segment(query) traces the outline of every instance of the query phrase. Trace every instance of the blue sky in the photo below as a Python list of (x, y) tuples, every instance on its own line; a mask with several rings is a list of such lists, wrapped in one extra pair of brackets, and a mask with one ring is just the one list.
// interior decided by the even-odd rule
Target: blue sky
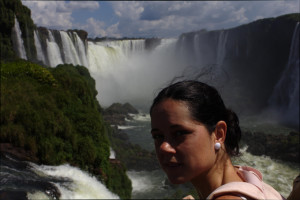
[(229, 28), (254, 21), (261, 18), (276, 17), (285, 14), (299, 12), (299, 0), (255, 1), (128, 1), (46, 1), (31, 1), (22, 0), (23, 4), (30, 8), (32, 12), (32, 17), (36, 25), (59, 30), (76, 29), (82, 29), (87, 31), (90, 37), (168, 37), (176, 37), (183, 33), (203, 29), (212, 30)]

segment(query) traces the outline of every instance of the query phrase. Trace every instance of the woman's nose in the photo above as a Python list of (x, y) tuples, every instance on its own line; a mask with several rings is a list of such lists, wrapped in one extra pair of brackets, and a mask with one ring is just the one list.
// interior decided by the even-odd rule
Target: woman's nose
[(160, 146), (160, 150), (161, 152), (170, 153), (176, 153), (176, 151), (172, 145), (169, 143), (171, 142), (165, 141), (163, 142), (162, 142)]

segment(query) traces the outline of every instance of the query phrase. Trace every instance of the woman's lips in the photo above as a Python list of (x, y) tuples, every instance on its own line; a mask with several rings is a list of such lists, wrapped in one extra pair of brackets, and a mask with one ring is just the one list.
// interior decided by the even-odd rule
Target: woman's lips
[(168, 163), (164, 163), (164, 167), (165, 166), (169, 168), (173, 168), (180, 167), (183, 165), (181, 163), (173, 162), (166, 162)]

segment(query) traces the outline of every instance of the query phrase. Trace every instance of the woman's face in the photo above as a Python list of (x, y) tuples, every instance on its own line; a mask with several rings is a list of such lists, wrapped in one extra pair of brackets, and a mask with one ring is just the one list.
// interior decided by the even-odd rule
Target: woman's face
[(214, 134), (210, 135), (206, 127), (198, 121), (193, 120), (188, 109), (188, 105), (183, 102), (170, 99), (166, 99), (153, 107), (151, 114), (151, 124), (152, 128), (151, 133), (155, 142), (155, 147), (158, 159), (162, 168), (165, 172), (172, 183), (178, 184), (190, 181), (208, 172), (215, 163), (216, 157), (214, 146), (215, 143), (214, 138)]

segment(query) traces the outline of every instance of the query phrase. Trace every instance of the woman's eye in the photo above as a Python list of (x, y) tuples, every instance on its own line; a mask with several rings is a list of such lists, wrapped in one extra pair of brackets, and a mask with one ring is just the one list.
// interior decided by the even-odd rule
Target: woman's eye
[(180, 136), (185, 135), (189, 133), (188, 131), (176, 131), (174, 135), (176, 136)]
[(155, 141), (156, 140), (163, 139), (165, 137), (163, 135), (157, 134), (153, 134), (152, 137)]

